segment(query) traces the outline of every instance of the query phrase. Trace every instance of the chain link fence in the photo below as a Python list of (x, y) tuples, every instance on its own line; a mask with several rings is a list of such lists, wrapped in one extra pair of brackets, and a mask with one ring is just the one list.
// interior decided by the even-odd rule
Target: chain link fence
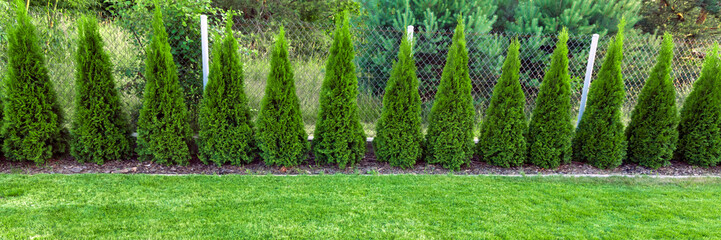
[[(534, 106), (537, 93), (556, 41), (556, 36), (530, 36), (519, 33), (466, 33), (474, 101), (478, 122), (482, 118), (491, 98), (494, 85), (500, 76), (507, 46), (514, 37), (521, 41), (521, 83), (527, 99), (526, 110), (529, 117)], [(403, 35), (403, 29), (356, 27), (352, 31), (356, 54), (355, 62), (359, 84), (358, 99), (360, 118), (368, 136), (373, 137), (375, 122), (380, 117), (385, 84), (397, 55), (398, 46)], [(309, 134), (313, 132), (319, 106), (319, 96), (328, 51), (332, 40), (333, 24), (284, 23), (304, 122)], [(115, 78), (123, 99), (124, 109), (135, 124), (142, 102), (142, 91), (145, 83), (144, 72), (145, 47), (150, 37), (142, 32), (120, 27), (111, 20), (105, 20), (100, 23), (100, 30), (105, 42), (105, 47), (114, 65)], [(46, 55), (49, 71), (58, 93), (58, 97), (70, 120), (73, 114), (74, 84), (74, 58), (77, 31), (74, 20), (76, 16), (63, 16), (51, 22), (36, 17), (41, 43)], [(269, 54), (280, 24), (270, 22), (235, 19), (233, 29), (241, 47), (239, 51), (243, 57), (246, 91), (253, 114), (257, 114), (264, 91), (270, 63)], [(453, 35), (452, 30), (431, 32), (417, 29), (414, 34), (414, 52), (422, 102), (422, 117), (425, 125), (441, 77), (447, 50)], [(627, 120), (652, 66), (661, 44), (660, 37), (631, 33), (625, 37), (623, 72), (627, 95), (623, 110)], [(716, 40), (696, 40), (676, 39), (673, 75), (679, 105), (691, 90), (693, 81), (698, 77), (705, 54)], [(190, 97), (186, 99), (193, 119), (197, 118), (198, 89), (202, 88), (200, 60), (200, 39), (177, 41), (173, 48), (197, 49), (198, 54), (176, 56), (181, 83)], [(572, 36), (569, 40), (570, 71), (572, 78), (574, 116), (578, 110), (591, 40), (591, 36)], [(592, 80), (600, 68), (611, 36), (603, 36), (599, 39)], [(213, 18), (209, 25), (211, 49), (217, 34), (222, 34), (224, 25)], [(4, 75), (7, 62), (6, 40), (0, 46), (0, 70)]]

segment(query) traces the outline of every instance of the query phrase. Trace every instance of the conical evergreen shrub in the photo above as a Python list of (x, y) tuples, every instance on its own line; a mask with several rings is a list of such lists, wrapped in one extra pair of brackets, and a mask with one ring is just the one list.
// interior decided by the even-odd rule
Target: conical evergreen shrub
[(108, 55), (103, 49), (104, 45), (99, 32), (96, 17), (87, 16), (81, 18), (78, 22), (78, 49), (76, 54), (75, 111), (71, 134), (71, 153), (80, 163), (89, 161), (101, 164), (107, 160), (120, 159), (127, 156), (130, 151), (129, 131), (127, 119), (123, 114), (119, 95), (115, 87), (115, 81), (112, 74), (112, 66)]
[(16, 21), (8, 30), (8, 64), (5, 78), (4, 119), (2, 130), (4, 154), (8, 159), (18, 161), (32, 161), (39, 164), (50, 158), (55, 153), (65, 152), (67, 141), (64, 137), (68, 134), (62, 126), (64, 115), (56, 99), (56, 94), (45, 64), (45, 59), (37, 38), (36, 31), (22, 1), (15, 0)]
[(301, 163), (306, 157), (308, 153), (308, 137), (305, 130), (300, 108), (299, 100), (296, 91), (293, 70), (288, 57), (288, 45), (283, 27), (281, 27), (271, 54), (271, 67), (264, 96), (261, 105), (261, 109), (257, 120), (258, 134), (257, 138), (261, 156), (267, 165), (295, 166)]
[(376, 122), (376, 136), (373, 141), (375, 153), (379, 161), (389, 162), (391, 166), (406, 168), (412, 167), (417, 160), (421, 158), (423, 137), (421, 130), (421, 121), (420, 117), (421, 109), (420, 96), (418, 92), (419, 83), (415, 73), (417, 68), (413, 59), (412, 46), (406, 35), (402, 40), (399, 51), (398, 60), (394, 65), (383, 97), (383, 107), (380, 119)]
[(321, 87), (320, 98), (320, 107), (312, 144), (313, 152), (318, 162), (338, 164), (340, 168), (344, 168), (348, 165), (353, 165), (365, 155), (366, 141), (363, 129), (360, 123), (357, 103), (358, 87), (354, 61), (354, 50), (351, 40), (349, 21), (346, 10), (336, 15), (336, 28), (325, 70), (325, 76)]
[(440, 164), (446, 169), (459, 170), (462, 165), (469, 163), (474, 151), (473, 129), (475, 114), (472, 102), (471, 87), (468, 66), (468, 55), (464, 33), (464, 24), (460, 17), (454, 33), (452, 44), (449, 49), (445, 65), (442, 72), (441, 81), (429, 117), (429, 123), (426, 138), (426, 161), (435, 164)]
[(500, 78), (494, 89), (490, 104), (486, 112), (486, 116), (482, 121), (478, 147), (478, 153), (483, 161), (485, 161), (492, 165), (503, 167), (521, 166), (524, 163), (526, 155), (526, 140), (524, 136), (527, 130), (528, 126), (524, 111), (525, 105), (525, 96), (519, 81), (520, 63), (519, 54), (520, 44), (516, 38), (509, 46), (506, 58), (502, 67), (502, 73)]
[(710, 53), (706, 55), (700, 77), (696, 81), (693, 86), (693, 90), (686, 99), (680, 114), (680, 120), (678, 128), (679, 139), (676, 154), (678, 159), (690, 164), (703, 167), (716, 166), (721, 160), (721, 70), (718, 44), (714, 46)]
[(571, 111), (571, 91), (567, 42), (569, 37), (565, 27), (559, 35), (549, 68), (546, 72), (540, 87), (531, 119), (527, 136), (528, 146), (528, 162), (542, 168), (551, 169), (557, 168), (562, 163), (570, 163), (571, 155), (571, 145), (573, 130)]
[(152, 22), (153, 28), (153, 37), (147, 48), (146, 69), (146, 83), (143, 95), (143, 103), (138, 121), (137, 152), (141, 161), (149, 160), (163, 164), (187, 164), (190, 158), (189, 147), (191, 135), (188, 119), (188, 114), (183, 97), (183, 93), (178, 81), (177, 70), (171, 54), (171, 50), (163, 23), (160, 9), (156, 8)]
[(628, 143), (627, 160), (631, 162), (655, 169), (668, 164), (673, 155), (678, 137), (678, 112), (676, 106), (675, 90), (671, 76), (671, 65), (673, 57), (673, 42), (671, 34), (665, 33), (663, 39), (662, 46), (655, 65), (650, 74), (638, 98), (637, 104), (632, 113), (630, 122), (626, 130), (626, 135)]
[(213, 59), (199, 114), (199, 124), (200, 128), (198, 141), (199, 157), (204, 163), (213, 162), (219, 165), (228, 162), (234, 165), (251, 162), (255, 156), (256, 146), (254, 136), (254, 131), (247, 99), (244, 89), (244, 79), (242, 65), (238, 51), (239, 47), (237, 41), (234, 37), (231, 27), (232, 16), (228, 16), (225, 30), (225, 35), (222, 40), (217, 41), (213, 49)]
[(618, 28), (618, 33), (610, 43), (602, 66), (595, 79), (590, 86), (586, 110), (580, 122), (572, 143), (573, 157), (576, 161), (587, 162), (596, 167), (605, 169), (617, 167), (621, 164), (626, 152), (626, 144), (623, 124), (621, 120), (622, 112), (621, 108), (625, 98), (624, 82), (622, 78), (621, 67), (623, 55), (623, 34), (625, 21), (622, 20)]

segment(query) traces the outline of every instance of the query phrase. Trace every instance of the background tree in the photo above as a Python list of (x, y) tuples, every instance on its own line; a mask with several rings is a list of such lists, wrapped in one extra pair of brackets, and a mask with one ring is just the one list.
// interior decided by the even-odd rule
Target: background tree
[(191, 139), (191, 133), (188, 121), (188, 114), (183, 98), (183, 91), (179, 84), (176, 67), (171, 54), (171, 50), (163, 23), (161, 9), (156, 8), (152, 23), (153, 27), (153, 38), (146, 51), (146, 79), (145, 90), (143, 94), (143, 104), (138, 122), (137, 152), (141, 160), (150, 160), (163, 164), (187, 164), (190, 157), (188, 145)]
[(671, 67), (673, 56), (673, 42), (671, 34), (665, 33), (662, 46), (655, 65), (648, 78), (638, 98), (638, 102), (631, 115), (631, 120), (626, 130), (628, 145), (627, 158), (629, 162), (638, 163), (643, 166), (656, 169), (662, 166), (668, 165), (675, 149), (678, 138), (678, 112), (676, 106), (675, 88), (671, 76)]
[(395, 63), (383, 97), (383, 111), (376, 124), (376, 136), (373, 141), (375, 153), (379, 161), (389, 162), (391, 166), (396, 166), (404, 168), (412, 167), (421, 156), (423, 137), (421, 130), (421, 108), (420, 97), (418, 93), (418, 81), (415, 74), (416, 68), (411, 44), (406, 35), (402, 40), (397, 62)]
[(516, 38), (509, 46), (507, 56), (502, 69), (502, 74), (494, 89), (491, 101), (481, 125), (481, 133), (477, 147), (477, 151), (482, 160), (494, 165), (504, 167), (520, 166), (524, 163), (526, 155), (526, 140), (524, 136), (527, 130), (528, 124), (524, 113), (525, 105), (525, 97), (519, 82), (519, 75), (520, 65), (519, 54), (520, 44)]
[(621, 164), (626, 152), (626, 144), (623, 124), (621, 120), (622, 113), (621, 108), (625, 99), (624, 83), (622, 78), (621, 67), (623, 56), (623, 34), (624, 20), (619, 25), (617, 35), (610, 42), (606, 56), (597, 77), (590, 86), (586, 110), (578, 126), (573, 142), (573, 158), (578, 161), (587, 162), (598, 168), (615, 168)]
[(700, 76), (693, 86), (693, 90), (689, 95), (685, 101), (680, 114), (680, 121), (678, 127), (679, 140), (676, 152), (678, 159), (693, 165), (705, 167), (714, 166), (718, 164), (721, 160), (721, 74), (721, 70), (718, 45), (716, 44), (707, 56), (702, 68), (702, 72)]
[(256, 147), (254, 129), (251, 119), (247, 98), (245, 92), (243, 70), (238, 51), (238, 44), (232, 33), (232, 22), (227, 20), (224, 38), (220, 42), (220, 37), (213, 49), (213, 60), (210, 68), (210, 72), (200, 109), (200, 129), (198, 141), (199, 157), (204, 163), (213, 162), (219, 165), (228, 162), (234, 165), (251, 162), (254, 157)]
[(76, 81), (75, 112), (72, 130), (71, 153), (79, 162), (91, 161), (100, 164), (107, 160), (121, 159), (128, 155), (130, 151), (129, 130), (127, 120), (123, 113), (119, 95), (115, 87), (115, 81), (112, 74), (113, 68), (108, 55), (103, 49), (104, 45), (99, 32), (96, 17), (86, 16), (78, 20), (78, 49), (76, 55)]
[(302, 118), (298, 96), (297, 97), (293, 70), (288, 55), (288, 43), (286, 42), (284, 29), (281, 27), (271, 54), (271, 66), (264, 97), (261, 104), (261, 109), (257, 120), (258, 132), (257, 138), (261, 153), (260, 153), (266, 164), (271, 165), (280, 165), (288, 167), (298, 165), (306, 158), (308, 150), (308, 138)]
[(426, 161), (433, 164), (437, 163), (448, 169), (459, 170), (462, 165), (469, 163), (474, 150), (473, 133), (474, 118), (475, 114), (472, 102), (471, 89), (471, 84), (468, 67), (468, 55), (464, 33), (463, 19), (459, 18), (453, 37), (453, 43), (449, 49), (438, 92), (433, 106), (430, 113), (425, 145), (426, 149)]
[(357, 101), (358, 91), (358, 86), (355, 69), (354, 59), (354, 50), (350, 33), (350, 26), (347, 12), (343, 12), (336, 17), (336, 28), (334, 36), (326, 66), (326, 73), (321, 87), (320, 98), (320, 106), (312, 146), (314, 154), (318, 162), (338, 164), (340, 168), (344, 168), (348, 165), (353, 165), (363, 157), (366, 149), (366, 141), (363, 129), (359, 120)]
[(543, 79), (529, 126), (529, 131), (527, 136), (528, 146), (528, 162), (542, 168), (551, 169), (557, 168), (562, 163), (570, 163), (571, 153), (571, 145), (573, 130), (571, 111), (571, 90), (569, 70), (568, 48), (567, 43), (569, 36), (565, 27), (560, 33), (551, 59), (550, 66)]
[(55, 153), (64, 152), (66, 147), (66, 138), (67, 131), (62, 127), (64, 116), (62, 111), (57, 102), (53, 84), (50, 80), (43, 53), (39, 45), (35, 28), (25, 8), (24, 2), (15, 0), (16, 22), (8, 29), (8, 60), (7, 73), (3, 80), (5, 85), (4, 114), (2, 133), (4, 140), (3, 149), (6, 157), (11, 160), (20, 161), (32, 161), (38, 164), (43, 163)]

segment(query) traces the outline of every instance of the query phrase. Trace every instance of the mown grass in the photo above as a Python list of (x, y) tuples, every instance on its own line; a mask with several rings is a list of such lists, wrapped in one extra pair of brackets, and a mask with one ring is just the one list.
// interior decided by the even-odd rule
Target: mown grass
[(0, 175), (0, 239), (77, 239), (92, 238), (173, 239), (177, 238), (312, 239), (604, 239), (711, 239), (721, 237), (721, 178), (686, 179), (533, 177), (455, 176), (445, 175), (406, 175), (244, 176), (59, 175), (20, 175)]

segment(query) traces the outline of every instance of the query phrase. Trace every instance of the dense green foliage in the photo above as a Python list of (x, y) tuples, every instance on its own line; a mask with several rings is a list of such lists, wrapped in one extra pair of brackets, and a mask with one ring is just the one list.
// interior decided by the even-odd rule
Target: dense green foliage
[(585, 112), (579, 124), (572, 144), (574, 160), (588, 163), (599, 168), (614, 168), (620, 165), (625, 156), (626, 148), (626, 141), (624, 133), (624, 126), (621, 120), (622, 112), (621, 108), (623, 104), (625, 96), (624, 83), (622, 78), (621, 65), (623, 57), (623, 34), (624, 22), (619, 23), (619, 31), (615, 37), (610, 43), (603, 63), (596, 79), (591, 83)]
[(398, 61), (395, 63), (383, 97), (383, 108), (381, 116), (376, 123), (376, 136), (373, 141), (374, 151), (379, 161), (389, 162), (390, 166), (398, 166), (404, 168), (412, 167), (417, 160), (421, 158), (423, 137), (421, 130), (421, 105), (416, 74), (416, 68), (412, 50), (412, 42), (405, 36), (402, 41), (398, 55)]
[(199, 157), (204, 163), (213, 162), (219, 165), (229, 162), (235, 165), (251, 162), (254, 158), (256, 147), (254, 129), (251, 119), (248, 103), (244, 88), (244, 80), (242, 64), (237, 50), (238, 45), (231, 28), (232, 23), (228, 21), (226, 25), (224, 38), (214, 45), (213, 52), (213, 60), (210, 67), (210, 72), (203, 99), (201, 103), (199, 121), (200, 130), (198, 139)]
[(536, 99), (536, 105), (533, 111), (527, 136), (528, 146), (528, 162), (542, 168), (551, 169), (557, 168), (560, 164), (570, 162), (571, 156), (571, 145), (573, 130), (571, 111), (571, 90), (569, 70), (568, 48), (567, 43), (569, 37), (567, 30), (563, 29), (560, 33), (551, 59), (550, 66), (546, 72), (540, 87), (540, 91)]
[(306, 134), (296, 90), (293, 70), (288, 55), (288, 44), (285, 38), (285, 30), (281, 27), (271, 54), (271, 64), (264, 96), (261, 105), (261, 109), (256, 124), (258, 128), (257, 138), (261, 156), (267, 165), (295, 166), (301, 163), (307, 155), (308, 149), (308, 135)]
[(108, 55), (103, 49), (104, 45), (98, 29), (97, 19), (93, 17), (83, 17), (78, 22), (78, 35), (79, 39), (77, 47), (76, 58), (75, 86), (76, 90), (75, 103), (75, 111), (72, 126), (71, 154), (80, 162), (90, 161), (100, 164), (107, 160), (121, 159), (130, 153), (130, 130), (128, 126), (127, 119), (122, 112), (120, 99), (112, 72), (113, 68)]
[(444, 168), (459, 170), (462, 165), (469, 163), (474, 150), (473, 129), (475, 113), (472, 102), (471, 87), (471, 81), (469, 76), (468, 63), (469, 59), (466, 44), (463, 20), (459, 18), (453, 37), (453, 42), (448, 51), (446, 62), (442, 75), (440, 86), (430, 113), (425, 145), (426, 149), (426, 161), (435, 164), (441, 164)]
[(686, 99), (682, 108), (680, 115), (680, 121), (678, 127), (679, 138), (676, 153), (678, 159), (693, 165), (705, 167), (714, 166), (718, 164), (721, 160), (721, 70), (718, 44), (707, 54), (702, 70), (701, 75), (693, 86), (693, 90)]
[(493, 96), (484, 118), (480, 127), (480, 133), (479, 142), (477, 146), (477, 151), (482, 160), (494, 165), (504, 167), (520, 166), (524, 163), (527, 153), (526, 151), (527, 147), (524, 135), (527, 131), (528, 125), (524, 111), (525, 105), (525, 97), (520, 85), (519, 80), (520, 63), (519, 54), (520, 44), (517, 40), (513, 40), (508, 49), (506, 59), (504, 62), (501, 76), (493, 91)]
[(366, 149), (366, 141), (364, 131), (360, 123), (357, 104), (358, 88), (355, 66), (353, 59), (355, 54), (351, 38), (349, 21), (347, 12), (342, 12), (336, 16), (336, 28), (326, 66), (326, 71), (320, 93), (320, 106), (312, 146), (314, 154), (318, 162), (337, 164), (340, 168), (344, 168), (348, 165), (353, 165), (363, 157)]
[(4, 88), (4, 117), (2, 126), (3, 148), (6, 157), (11, 160), (20, 161), (32, 161), (39, 164), (49, 158), (55, 153), (65, 152), (67, 131), (62, 127), (64, 116), (62, 111), (57, 102), (54, 87), (49, 77), (44, 55), (39, 45), (39, 41), (34, 27), (22, 1), (16, 0), (15, 5), (16, 21), (8, 31), (8, 66), (3, 80)]
[(171, 54), (171, 49), (169, 45), (160, 10), (156, 9), (152, 22), (154, 34), (152, 40), (146, 50), (146, 79), (145, 90), (143, 94), (143, 105), (139, 116), (137, 133), (138, 133), (136, 150), (141, 160), (150, 160), (164, 164), (187, 164), (190, 157), (189, 146), (191, 139), (191, 133), (188, 121), (188, 113), (183, 100), (183, 91), (179, 84), (176, 67)]
[(674, 46), (671, 34), (665, 33), (662, 46), (658, 56), (656, 64), (650, 74), (638, 98), (637, 103), (631, 115), (631, 120), (626, 129), (626, 133), (628, 144), (627, 157), (628, 161), (655, 169), (668, 164), (673, 155), (678, 137), (677, 127), (678, 123), (678, 112), (676, 105), (675, 87), (671, 78), (671, 68)]

